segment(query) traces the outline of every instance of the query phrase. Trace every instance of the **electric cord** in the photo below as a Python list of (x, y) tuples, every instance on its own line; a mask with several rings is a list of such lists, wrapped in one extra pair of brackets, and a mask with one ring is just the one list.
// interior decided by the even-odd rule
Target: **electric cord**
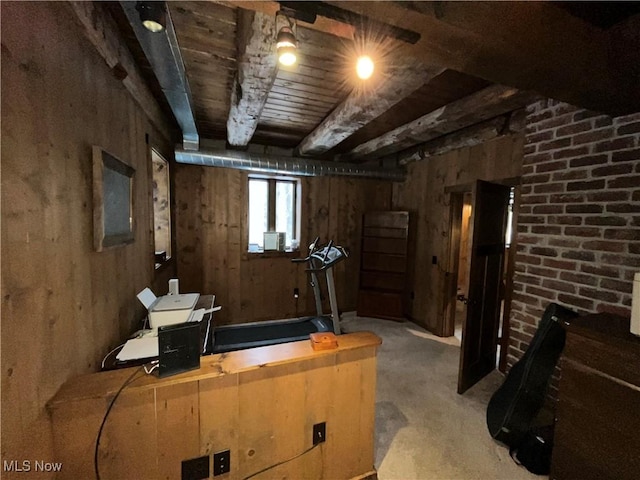
[(113, 407), (117, 399), (126, 386), (130, 384), (134, 380), (136, 375), (144, 369), (144, 365), (140, 368), (135, 370), (122, 385), (112, 399), (106, 411), (97, 435), (95, 446), (94, 455), (94, 468), (96, 480), (100, 480), (99, 467), (98, 462), (98, 458), (99, 448), (101, 436), (109, 414)]
[(265, 472), (294, 460), (306, 454), (323, 443), (318, 443), (299, 454), (286, 460), (280, 462), (265, 468), (248, 476), (243, 478), (243, 480), (248, 480), (257, 476)]
[(101, 364), (101, 368), (104, 369), (105, 365), (105, 362), (109, 356), (119, 348), (123, 347), (126, 344), (124, 343), (120, 345), (119, 345), (110, 351), (103, 359)]

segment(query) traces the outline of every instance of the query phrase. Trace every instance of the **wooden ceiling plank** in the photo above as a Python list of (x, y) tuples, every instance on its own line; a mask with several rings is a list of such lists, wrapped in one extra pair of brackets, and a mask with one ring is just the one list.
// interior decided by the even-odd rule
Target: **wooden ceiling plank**
[(306, 90), (299, 90), (293, 86), (281, 87), (283, 86), (274, 85), (271, 91), (278, 93), (294, 98), (298, 97), (301, 98), (305, 98), (324, 102), (332, 106), (339, 102), (340, 99), (328, 95), (324, 95), (316, 93)]
[(615, 62), (615, 54), (610, 47), (613, 40), (610, 33), (592, 26), (547, 2), (340, 2), (331, 1), (327, 3), (382, 21), (418, 32), (422, 36), (416, 44), (403, 46), (402, 54), (409, 54), (429, 64), (436, 64), (495, 82), (525, 90), (534, 90), (543, 95), (589, 109), (615, 115), (637, 112), (640, 108), (640, 92), (634, 70), (640, 62), (640, 50), (631, 40), (622, 40), (632, 58), (622, 62)]
[(298, 148), (298, 154), (303, 155), (319, 155), (329, 150), (393, 106), (444, 70), (440, 68), (427, 68), (421, 63), (413, 60), (397, 62), (390, 66), (387, 72), (379, 78), (376, 86), (365, 94), (355, 90), (312, 132), (302, 141)]
[(238, 9), (238, 31), (237, 35), (239, 44), (238, 72), (232, 88), (231, 105), (227, 122), (227, 140), (230, 145), (237, 146), (247, 146), (258, 124), (259, 118), (277, 73), (277, 61), (274, 44), (275, 34), (275, 18), (262, 13)]
[(325, 101), (317, 100), (301, 97), (296, 97), (292, 96), (287, 93), (281, 93), (272, 91), (269, 96), (269, 99), (273, 98), (278, 99), (289, 102), (298, 104), (302, 106), (307, 105), (311, 105), (326, 109), (326, 111), (330, 110), (334, 105)]
[(419, 118), (360, 145), (341, 157), (351, 160), (356, 159), (373, 160), (403, 150), (419, 143), (425, 142), (445, 134), (453, 132), (459, 129), (523, 107), (532, 101), (535, 97), (529, 92), (523, 92), (516, 89), (499, 85), (493, 85), (480, 91), (444, 106)]

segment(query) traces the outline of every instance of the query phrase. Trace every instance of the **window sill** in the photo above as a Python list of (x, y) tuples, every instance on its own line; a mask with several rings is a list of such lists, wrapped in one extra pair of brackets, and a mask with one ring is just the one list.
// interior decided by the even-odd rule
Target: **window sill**
[(172, 264), (173, 257), (168, 257), (165, 261), (161, 262), (156, 262), (154, 268), (155, 273), (157, 274), (163, 271), (168, 268), (168, 266)]
[(289, 250), (281, 251), (270, 250), (266, 251), (247, 251), (246, 254), (249, 259), (268, 258), (281, 258), (279, 257), (288, 258), (297, 258), (299, 255), (299, 249), (294, 250), (290, 249)]

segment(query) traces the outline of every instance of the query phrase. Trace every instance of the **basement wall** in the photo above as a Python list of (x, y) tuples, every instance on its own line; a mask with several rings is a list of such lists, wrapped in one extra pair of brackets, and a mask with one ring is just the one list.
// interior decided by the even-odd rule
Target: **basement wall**
[(629, 317), (630, 311), (633, 274), (640, 271), (640, 113), (614, 118), (551, 100), (545, 100), (528, 106), (527, 113), (520, 211), (517, 227), (517, 253), (515, 263), (514, 293), (511, 308), (511, 332), (508, 354), (509, 367), (522, 356), (534, 334), (543, 311), (550, 302), (562, 304), (581, 313), (610, 312)]
[[(160, 293), (166, 292), (167, 279), (176, 273), (171, 265), (157, 276), (153, 266), (153, 225), (151, 167), (145, 137), (169, 159), (172, 154), (172, 143), (161, 137), (121, 82), (117, 80), (74, 21), (71, 12), (63, 2), (1, 2), (2, 27), (2, 323), (1, 327), (2, 383), (2, 461), (53, 461), (51, 429), (45, 405), (67, 379), (99, 370), (102, 357), (135, 328), (143, 313), (134, 295), (147, 285)], [(98, 145), (135, 168), (135, 243), (96, 253), (93, 248), (92, 145)], [(22, 477), (26, 474), (2, 472), (2, 479)], [(41, 478), (33, 470), (28, 478)]]
[[(411, 316), (414, 321), (438, 335), (444, 335), (446, 273), (448, 268), (450, 216), (450, 194), (445, 193), (445, 187), (467, 185), (470, 192), (472, 182), (479, 180), (495, 181), (520, 176), (524, 136), (520, 133), (494, 139), (473, 147), (462, 148), (418, 162), (410, 163), (407, 181), (400, 183), (394, 183), (392, 207), (397, 210), (407, 210), (411, 212), (415, 238), (415, 259), (410, 266), (414, 299), (411, 306)], [(437, 256), (438, 265), (432, 264), (432, 256)]]
[[(392, 183), (387, 181), (341, 177), (302, 177), (302, 199), (300, 252), (290, 254), (275, 252), (260, 254), (247, 254), (248, 172), (224, 168), (179, 164), (176, 172), (178, 273), (181, 290), (215, 294), (217, 303), (224, 307), (216, 316), (217, 324), (233, 324), (263, 320), (279, 319), (315, 314), (314, 298), (305, 264), (293, 264), (290, 259), (307, 256), (308, 246), (318, 235), (324, 245), (331, 239), (351, 252), (349, 257), (334, 267), (337, 300), (340, 311), (354, 311), (356, 307), (359, 280), (362, 216), (367, 211), (391, 209)], [(320, 283), (325, 298), (324, 312), (330, 311), (323, 274)], [(293, 288), (299, 288), (299, 299), (294, 299)]]

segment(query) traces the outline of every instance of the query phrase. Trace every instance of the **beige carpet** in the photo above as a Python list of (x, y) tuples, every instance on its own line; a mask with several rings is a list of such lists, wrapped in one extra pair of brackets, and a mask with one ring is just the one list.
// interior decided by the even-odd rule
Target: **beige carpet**
[(541, 478), (516, 465), (510, 457), (507, 448), (492, 439), (488, 433), (485, 421), (486, 406), (492, 394), (502, 382), (504, 376), (495, 371), (463, 395), (456, 394), (459, 356), (459, 341), (454, 337), (443, 339), (432, 335), (411, 322), (399, 323), (377, 319), (361, 318), (346, 314), (342, 323), (345, 331), (369, 330), (379, 335), (384, 341), (378, 353), (378, 376), (376, 406), (376, 438), (375, 465), (380, 480), (440, 479), (444, 480), (471, 479), (500, 479), (511, 480)]

